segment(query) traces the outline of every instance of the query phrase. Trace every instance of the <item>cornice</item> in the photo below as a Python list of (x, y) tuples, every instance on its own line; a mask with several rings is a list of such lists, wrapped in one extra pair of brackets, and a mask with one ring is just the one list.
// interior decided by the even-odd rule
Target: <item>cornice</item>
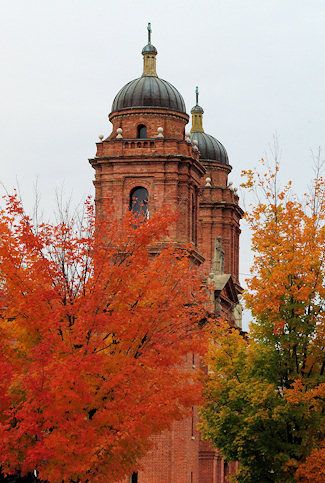
[(192, 165), (200, 172), (202, 176), (207, 172), (201, 163), (195, 159), (189, 156), (185, 156), (180, 154), (164, 154), (166, 155), (153, 154), (145, 156), (140, 154), (138, 155), (133, 154), (129, 156), (125, 155), (117, 156), (106, 156), (91, 158), (89, 158), (89, 162), (92, 166), (105, 165), (109, 165), (110, 163), (121, 164), (139, 164), (139, 160), (144, 163), (157, 162), (181, 162)]
[(183, 113), (165, 108), (128, 108), (126, 109), (117, 111), (113, 111), (109, 114), (108, 118), (112, 123), (112, 120), (118, 117), (132, 117), (136, 116), (143, 115), (150, 117), (169, 117), (181, 119), (187, 123), (189, 122), (189, 114)]

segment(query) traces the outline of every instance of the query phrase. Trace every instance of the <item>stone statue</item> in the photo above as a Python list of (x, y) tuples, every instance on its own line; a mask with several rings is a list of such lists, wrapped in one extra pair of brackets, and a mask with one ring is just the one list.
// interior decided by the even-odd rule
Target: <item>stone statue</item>
[(233, 309), (233, 316), (235, 323), (235, 324), (238, 328), (242, 328), (242, 314), (243, 310), (242, 305), (240, 302), (240, 296), (238, 296), (239, 300), (239, 303), (235, 305), (235, 306)]
[(224, 272), (224, 252), (222, 243), (221, 238), (216, 238), (215, 243), (215, 252), (213, 266), (213, 272), (218, 275), (219, 274), (223, 274)]

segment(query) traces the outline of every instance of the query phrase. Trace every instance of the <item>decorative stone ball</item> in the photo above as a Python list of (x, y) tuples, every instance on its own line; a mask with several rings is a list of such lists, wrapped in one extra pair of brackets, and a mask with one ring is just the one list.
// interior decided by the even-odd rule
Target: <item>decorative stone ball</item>
[(199, 152), (198, 146), (198, 142), (197, 140), (193, 140), (192, 143), (193, 147), (193, 151), (197, 152), (198, 150)]
[(163, 127), (158, 127), (157, 129), (158, 137), (162, 137), (160, 138), (164, 137), (164, 133), (163, 135), (164, 130)]
[(234, 187), (233, 182), (229, 182), (228, 187), (231, 191), (234, 191)]
[(104, 136), (105, 135), (101, 134), (98, 136), (100, 140), (101, 142), (104, 138)]
[(208, 177), (207, 176), (206, 181), (205, 187), (211, 187), (211, 179), (212, 178)]
[(124, 137), (122, 135), (123, 131), (122, 128), (117, 128), (116, 133), (117, 131), (117, 135), (116, 138), (120, 138)]
[(192, 144), (191, 138), (190, 135), (190, 131), (185, 131), (185, 140), (188, 144)]

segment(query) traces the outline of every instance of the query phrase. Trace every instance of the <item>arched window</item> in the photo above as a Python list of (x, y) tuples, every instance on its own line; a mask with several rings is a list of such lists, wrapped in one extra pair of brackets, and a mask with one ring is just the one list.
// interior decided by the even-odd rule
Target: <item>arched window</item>
[(142, 187), (136, 187), (131, 191), (130, 196), (130, 209), (133, 213), (141, 215), (147, 218), (149, 218), (148, 200), (149, 196), (148, 191), (146, 188)]
[(141, 124), (137, 126), (137, 138), (142, 139), (146, 139), (147, 137), (147, 129), (145, 125)]

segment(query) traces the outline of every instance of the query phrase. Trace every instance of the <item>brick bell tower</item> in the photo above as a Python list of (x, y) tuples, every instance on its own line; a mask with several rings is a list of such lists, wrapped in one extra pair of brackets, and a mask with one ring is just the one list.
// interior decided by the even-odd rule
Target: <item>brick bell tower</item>
[(158, 77), (156, 71), (156, 62), (157, 50), (151, 43), (151, 29), (149, 23), (148, 32), (148, 43), (142, 50), (144, 63), (142, 76), (128, 83), (119, 91), (114, 100), (109, 118), (113, 126), (112, 133), (105, 139), (98, 143), (96, 157), (90, 161), (95, 171), (96, 205), (100, 212), (106, 204), (113, 207), (118, 217), (131, 208), (138, 209), (133, 204), (136, 199), (146, 203), (148, 212), (152, 214), (166, 204), (180, 213), (179, 219), (171, 229), (170, 236), (177, 242), (191, 242), (193, 246), (193, 255), (200, 264), (203, 260), (197, 251), (197, 235), (198, 197), (201, 179), (206, 171), (199, 160), (198, 148), (189, 141), (185, 140), (185, 127), (189, 120), (183, 98), (176, 88), (166, 81)]
[[(189, 119), (182, 96), (172, 84), (158, 77), (156, 70), (157, 49), (151, 44), (151, 27), (148, 23), (148, 43), (143, 49), (143, 75), (125, 85), (115, 97), (109, 119), (112, 124), (112, 133), (106, 138), (100, 136), (95, 157), (89, 160), (95, 171), (95, 199), (98, 213), (105, 214), (105, 206), (113, 207), (117, 216), (122, 217), (127, 210), (145, 210), (148, 216), (167, 204), (181, 215), (170, 230), (170, 237), (177, 243), (192, 243), (192, 256), (194, 263), (203, 265), (214, 286), (212, 306), (219, 313), (221, 308), (236, 323), (235, 311), (240, 290), (238, 279), (239, 221), (241, 214), (236, 193), (228, 182), (228, 175), (231, 170), (225, 148), (214, 138), (204, 133), (202, 125), (203, 110), (198, 104), (198, 92), (196, 105), (192, 110), (192, 134), (185, 134), (185, 127)], [(185, 420), (175, 423), (170, 431), (160, 434), (154, 438), (154, 448), (141, 462), (142, 469), (134, 473), (124, 483), (215, 483), (224, 481), (225, 465), (218, 453), (200, 440), (197, 430), (197, 410), (193, 408), (192, 415)], [(184, 364), (194, 370), (200, 364), (195, 355), (189, 353)]]
[(243, 212), (239, 205), (239, 199), (236, 188), (228, 180), (228, 176), (232, 170), (225, 147), (214, 137), (204, 132), (203, 125), (203, 119), (204, 109), (198, 104), (199, 98), (199, 90), (196, 86), (196, 103), (191, 111), (192, 117), (191, 140), (198, 146), (200, 154), (200, 160), (206, 171), (205, 175), (201, 182), (199, 205), (199, 225), (198, 230), (199, 234), (198, 241), (199, 252), (203, 255), (205, 272), (209, 277), (214, 287), (214, 311), (219, 312), (221, 311), (237, 325), (241, 328), (241, 310), (238, 296), (242, 291), (239, 282), (239, 250), (240, 220), (243, 216)]

